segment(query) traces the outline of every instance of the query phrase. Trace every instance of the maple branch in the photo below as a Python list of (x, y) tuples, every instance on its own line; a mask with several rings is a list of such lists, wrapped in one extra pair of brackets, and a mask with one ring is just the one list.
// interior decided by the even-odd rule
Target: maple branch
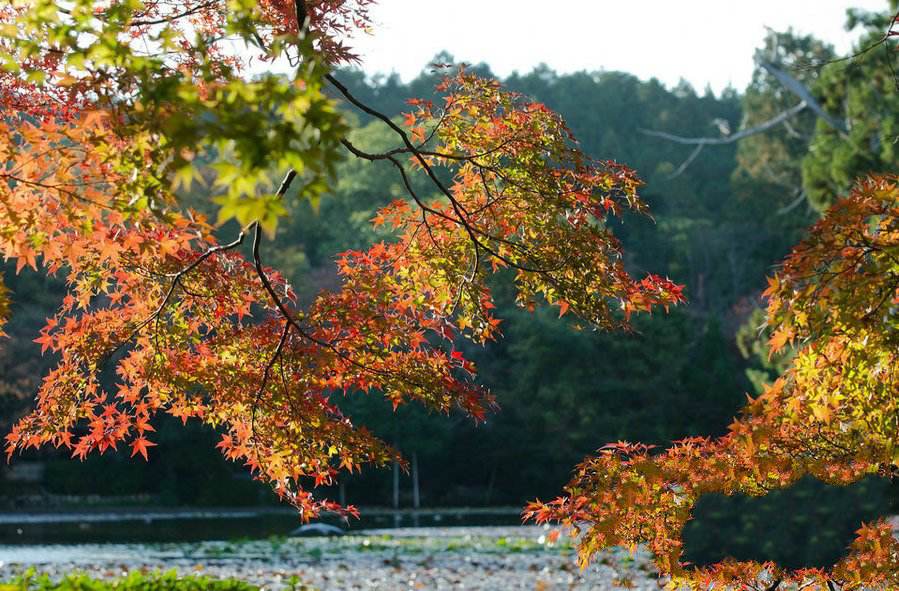
[[(380, 375), (387, 375), (387, 372), (375, 370), (360, 363), (340, 351), (332, 344), (317, 338), (311, 334), (299, 324), (275, 290), (262, 264), (260, 251), (262, 239), (261, 225), (255, 221), (253, 225), (254, 235), (252, 250), (252, 256), (257, 275), (272, 301), (287, 323), (295, 329), (302, 337), (319, 346), (332, 351), (342, 359), (364, 370)], [(296, 171), (291, 168), (283, 179), (276, 195), (280, 198), (285, 195), (296, 175)]]
[[(285, 320), (284, 327), (280, 339), (272, 356), (267, 363), (264, 369), (262, 380), (254, 398), (251, 414), (251, 437), (256, 444), (259, 444), (256, 440), (256, 421), (258, 406), (261, 399), (267, 387), (271, 371), (278, 360), (281, 356), (292, 326), (291, 323)], [(258, 446), (255, 450), (257, 456), (256, 461), (262, 465), (260, 461)]]
[(413, 189), (403, 166), (392, 153), (371, 154), (358, 148), (345, 138), (340, 141), (351, 153), (360, 158), (371, 161), (388, 160), (400, 171), (404, 186), (418, 206), (429, 213), (461, 226), (465, 230), (476, 249), (481, 249), (511, 267), (522, 271), (540, 274), (546, 274), (556, 269), (543, 269), (535, 268), (513, 261), (482, 242), (476, 235), (511, 246), (526, 255), (528, 251), (519, 244), (505, 239), (494, 237), (469, 222), (467, 218), (468, 213), (437, 177), (424, 158), (425, 153), (418, 150), (408, 138), (407, 134), (386, 116), (365, 105), (353, 97), (352, 101), (367, 113), (378, 113), (382, 121), (387, 121), (391, 127), (399, 133), (406, 144), (405, 150), (395, 153), (412, 153), (422, 165), (431, 180), (448, 199), (458, 217), (454, 218), (427, 206)]
[[(370, 154), (357, 148), (348, 139), (344, 139), (340, 142), (356, 156), (360, 158), (373, 161), (382, 159), (391, 162), (399, 172), (404, 186), (409, 194), (423, 212), (431, 214), (456, 224), (460, 224), (469, 229), (469, 224), (465, 221), (456, 219), (430, 207), (419, 197), (413, 188), (403, 165), (392, 155), (398, 152), (379, 154)], [(503, 257), (485, 246), (478, 240), (474, 238), (474, 260), (471, 278), (463, 278), (464, 283), (471, 283), (480, 266), (481, 256), (481, 247), (492, 255), (505, 261)], [(471, 228), (489, 239), (500, 241), (511, 245), (518, 246), (514, 242), (493, 237), (472, 225)], [(422, 219), (431, 239), (432, 243), (436, 246), (437, 242), (432, 233), (427, 217), (423, 215)], [(459, 299), (462, 292), (460, 288)]]
[(152, 322), (158, 319), (172, 298), (175, 291), (181, 283), (185, 276), (213, 255), (219, 253), (234, 249), (241, 245), (245, 238), (245, 232), (241, 231), (235, 240), (227, 244), (210, 247), (191, 263), (177, 272), (165, 276), (173, 278), (162, 300), (154, 312), (137, 326), (124, 341), (117, 346), (110, 354), (114, 353), (127, 343), (134, 339), (140, 331)]
[(342, 93), (348, 101), (367, 114), (380, 120), (386, 124), (399, 136), (408, 150), (416, 159), (425, 171), (427, 175), (435, 185), (449, 200), (462, 225), (474, 243), (483, 247), (489, 252), (501, 260), (514, 266), (513, 262), (506, 259), (497, 253), (492, 252), (478, 241), (474, 231), (465, 219), (461, 206), (449, 190), (438, 177), (421, 152), (411, 141), (407, 133), (386, 115), (370, 107), (355, 97), (346, 86), (341, 83), (331, 74), (326, 74), (325, 78)]
[(400, 375), (401, 379), (406, 383), (426, 390), (426, 385), (411, 380), (400, 374), (392, 374), (388, 371), (375, 369), (360, 362), (341, 351), (333, 344), (315, 337), (300, 325), (278, 295), (265, 271), (261, 261), (260, 248), (262, 240), (261, 227), (258, 223), (254, 223), (253, 258), (257, 274), (265, 290), (280, 313), (287, 323), (291, 326), (305, 339), (318, 346), (331, 351), (339, 358), (364, 371), (375, 375), (382, 376)]
[[(511, 138), (504, 141), (491, 148), (475, 154), (455, 154), (431, 150), (423, 149), (423, 146), (427, 145), (431, 139), (430, 137), (413, 150), (411, 150), (407, 147), (394, 148), (385, 152), (377, 153), (364, 152), (364, 158), (368, 160), (387, 160), (393, 156), (405, 154), (417, 154), (461, 162), (470, 162), (480, 167), (484, 167), (476, 159), (485, 157), (493, 154), (508, 146), (516, 141), (520, 141), (520, 138)], [(444, 114), (441, 119), (441, 123), (446, 115)]]
[[(56, 191), (71, 198), (82, 202), (100, 207), (106, 207), (107, 205), (85, 197), (73, 190), (64, 187), (71, 186), (76, 187), (103, 184), (102, 181), (59, 184), (48, 184), (40, 181), (36, 181), (19, 177), (13, 174), (2, 173), (0, 178), (36, 188), (45, 189), (49, 191)], [(57, 200), (62, 203), (61, 199)]]
[[(402, 381), (409, 385), (426, 390), (427, 386), (398, 373), (394, 374), (388, 371), (375, 369), (360, 362), (345, 353), (333, 344), (316, 337), (300, 325), (276, 291), (263, 266), (260, 253), (262, 240), (261, 226), (256, 221), (252, 226), (254, 233), (252, 249), (252, 256), (257, 275), (270, 298), (288, 325), (294, 328), (301, 337), (318, 346), (331, 351), (339, 358), (365, 372), (379, 376), (399, 376)], [(296, 172), (292, 168), (284, 177), (276, 195), (282, 198), (296, 176)]]
[(150, 20), (143, 20), (131, 21), (125, 26), (148, 26), (173, 22), (182, 18), (189, 16), (213, 6), (219, 2), (219, 0), (211, 0), (193, 7), (177, 14)]
[(401, 152), (394, 150), (380, 154), (372, 154), (364, 151), (356, 147), (350, 140), (343, 138), (341, 142), (353, 155), (361, 159), (372, 161), (388, 161), (398, 169), (404, 186), (409, 194), (420, 208), (426, 212), (446, 220), (457, 225), (460, 221), (432, 208), (422, 201), (413, 188), (403, 165), (393, 155)]

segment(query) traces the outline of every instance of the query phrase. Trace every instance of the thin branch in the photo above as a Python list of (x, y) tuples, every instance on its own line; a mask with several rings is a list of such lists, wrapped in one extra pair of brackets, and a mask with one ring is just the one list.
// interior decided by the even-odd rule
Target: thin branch
[(141, 20), (131, 21), (126, 25), (130, 27), (137, 26), (148, 26), (173, 22), (187, 16), (189, 16), (218, 4), (218, 0), (212, 0), (186, 10), (180, 13), (151, 20)]
[[(254, 398), (251, 417), (251, 436), (256, 444), (256, 420), (258, 405), (267, 387), (270, 377), (271, 372), (275, 364), (280, 358), (292, 327), (291, 323), (285, 320), (281, 336), (277, 346), (271, 357), (265, 366), (261, 382)], [(257, 448), (257, 463), (259, 460)]]
[[(882, 45), (889, 50), (887, 42), (891, 39), (899, 35), (899, 31), (895, 30), (899, 22), (899, 12), (897, 12), (891, 17), (889, 29), (877, 40), (849, 55), (837, 58), (827, 60), (812, 62), (808, 62), (802, 65), (802, 69), (817, 69), (829, 65), (853, 60), (866, 54)], [(892, 67), (892, 59), (890, 63)]]
[[(450, 203), (458, 217), (453, 217), (427, 206), (414, 191), (403, 166), (390, 152), (381, 154), (370, 154), (356, 147), (348, 140), (344, 138), (340, 141), (351, 153), (360, 158), (371, 161), (386, 160), (391, 162), (400, 172), (405, 188), (417, 205), (425, 211), (464, 228), (476, 250), (481, 249), (512, 268), (527, 272), (546, 274), (553, 269), (538, 269), (516, 262), (501, 254), (480, 240), (477, 236), (481, 235), (488, 240), (492, 240), (521, 249), (521, 245), (490, 235), (468, 221), (466, 212), (463, 207), (437, 177), (424, 158), (425, 154), (412, 145), (404, 131), (393, 123), (389, 118), (381, 113), (382, 120), (386, 122), (403, 137), (409, 153), (413, 154), (425, 169), (429, 177), (443, 194), (449, 199)], [(378, 113), (353, 97), (354, 104), (367, 113)]]
[[(403, 143), (423, 168), (427, 175), (444, 196), (449, 200), (461, 223), (473, 242), (480, 244), (473, 230), (466, 220), (460, 205), (452, 194), (436, 174), (424, 156), (412, 142), (407, 133), (388, 116), (370, 107), (356, 98), (349, 89), (330, 74), (326, 74), (325, 78), (342, 93), (348, 101), (367, 114), (380, 120), (390, 127), (401, 139)], [(503, 259), (508, 264), (515, 265), (511, 261)], [(500, 260), (502, 255), (495, 254)]]
[(245, 232), (241, 231), (237, 238), (233, 241), (227, 244), (214, 246), (209, 248), (191, 263), (174, 274), (167, 275), (173, 279), (162, 300), (154, 312), (137, 326), (125, 341), (117, 347), (113, 352), (119, 348), (125, 343), (130, 342), (141, 330), (160, 316), (170, 301), (175, 291), (181, 283), (185, 276), (213, 255), (219, 253), (236, 248), (243, 243), (245, 236)]
[(685, 171), (699, 155), (707, 144), (698, 144), (694, 150), (686, 160), (673, 172), (667, 177), (668, 180), (672, 180), (678, 177), (685, 172)]
[(799, 194), (795, 200), (789, 204), (777, 210), (776, 215), (785, 215), (791, 212), (803, 202), (807, 197), (805, 191), (800, 191)]
[[(259, 278), (273, 303), (287, 323), (295, 329), (300, 336), (312, 343), (320, 347), (331, 351), (339, 358), (367, 373), (383, 377), (398, 376), (388, 371), (375, 369), (356, 360), (337, 348), (334, 344), (315, 337), (299, 324), (275, 290), (261, 262), (260, 249), (262, 238), (261, 228), (257, 222), (254, 226), (253, 256), (254, 264)], [(419, 388), (426, 389), (425, 385), (403, 376), (399, 376), (406, 384)]]

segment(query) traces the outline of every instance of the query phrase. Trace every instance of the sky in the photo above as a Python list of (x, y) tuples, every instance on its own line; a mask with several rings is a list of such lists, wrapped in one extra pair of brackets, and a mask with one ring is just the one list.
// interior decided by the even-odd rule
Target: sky
[(615, 70), (627, 71), (643, 79), (655, 77), (670, 86), (684, 78), (700, 91), (709, 86), (717, 93), (729, 85), (743, 90), (751, 78), (753, 50), (762, 43), (766, 26), (780, 31), (791, 27), (799, 33), (811, 33), (834, 44), (839, 53), (848, 52), (855, 37), (843, 30), (846, 8), (853, 7), (879, 11), (888, 8), (887, 0), (588, 0), (381, 0), (372, 11), (375, 26), (372, 35), (361, 35), (350, 42), (363, 58), (363, 69), (369, 74), (397, 72), (404, 81), (415, 77), (439, 51), (446, 50), (459, 62), (488, 63), (495, 74), (504, 77), (515, 71), (526, 73), (542, 62), (559, 72)]

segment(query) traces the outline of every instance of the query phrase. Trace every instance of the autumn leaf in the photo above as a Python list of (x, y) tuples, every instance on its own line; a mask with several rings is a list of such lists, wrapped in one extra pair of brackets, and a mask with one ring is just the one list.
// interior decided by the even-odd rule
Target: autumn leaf
[(143, 456), (145, 460), (148, 460), (148, 453), (147, 451), (149, 447), (157, 446), (156, 444), (142, 437), (134, 440), (131, 444), (132, 451), (131, 458), (138, 454)]

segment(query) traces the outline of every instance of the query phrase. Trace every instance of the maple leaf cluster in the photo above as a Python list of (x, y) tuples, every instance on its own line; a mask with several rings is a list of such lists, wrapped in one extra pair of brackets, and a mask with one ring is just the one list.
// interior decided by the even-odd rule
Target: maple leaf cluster
[(579, 550), (583, 565), (602, 547), (647, 543), (662, 573), (672, 576), (672, 584), (706, 589), (715, 582), (733, 588), (749, 588), (767, 579), (806, 588), (893, 588), (899, 584), (899, 545), (887, 522), (863, 526), (847, 556), (832, 568), (786, 571), (775, 564), (731, 561), (698, 569), (682, 563), (682, 530), (700, 496), (710, 493), (764, 495), (770, 490), (788, 487), (807, 474), (829, 483), (846, 485), (872, 474), (891, 475), (899, 457), (897, 383), (899, 324), (899, 180), (892, 175), (862, 179), (848, 197), (838, 202), (793, 251), (768, 284), (768, 324), (774, 329), (770, 345), (775, 352), (791, 342), (799, 349), (789, 370), (750, 403), (722, 438), (688, 438), (657, 454), (644, 446), (622, 444), (605, 448), (578, 468), (563, 497), (550, 502), (530, 504), (525, 516), (540, 522), (560, 522), (583, 534)]
[[(77, 459), (127, 445), (132, 456), (149, 457), (158, 413), (205, 423), (221, 432), (220, 449), (227, 458), (243, 463), (309, 519), (323, 510), (355, 512), (312, 495), (313, 487), (332, 484), (339, 473), (400, 460), (394, 450), (339, 410), (337, 397), (362, 393), (381, 396), (394, 407), (414, 401), (438, 412), (458, 411), (480, 421), (494, 405), (491, 395), (475, 381), (475, 367), (455, 346), (461, 336), (483, 343), (500, 335), (487, 277), (512, 268), (521, 306), (534, 307), (540, 298), (596, 327), (626, 327), (630, 314), (681, 302), (681, 287), (659, 276), (632, 279), (624, 267), (622, 250), (605, 223), (625, 210), (645, 212), (634, 173), (613, 162), (596, 162), (583, 155), (559, 116), (542, 106), (460, 70), (438, 88), (446, 95), (441, 108), (417, 100), (403, 127), (360, 102), (327, 71), (332, 63), (353, 59), (340, 37), (367, 24), (367, 1), (323, 0), (296, 5), (291, 2), (76, 0), (63, 7), (49, 0), (19, 0), (0, 10), (0, 95), (9, 114), (0, 124), (0, 251), (17, 267), (64, 277), (69, 292), (35, 339), (57, 362), (43, 379), (33, 408), (6, 436), (7, 454), (48, 445), (65, 448)], [(280, 273), (263, 264), (263, 247), (274, 231), (292, 187), (313, 201), (326, 192), (335, 161), (343, 155), (392, 162), (406, 191), (374, 219), (393, 228), (392, 240), (339, 255), (340, 288), (320, 293), (305, 307)], [(337, 104), (322, 91), (326, 84), (393, 130), (399, 148), (373, 155), (351, 144)], [(276, 76), (241, 77), (249, 58), (227, 50), (222, 40), (229, 37), (252, 43), (272, 59), (285, 51), (301, 58), (294, 80)], [(183, 205), (178, 192), (201, 179), (199, 159), (215, 174), (207, 200), (219, 207), (217, 225)], [(410, 175), (429, 178), (436, 198), (415, 193)], [(231, 241), (220, 241), (218, 225), (233, 219), (241, 230)]]
[[(346, 42), (357, 32), (369, 32), (371, 25), (369, 10), (376, 0), (313, 0), (304, 3), (305, 15), (302, 9), (299, 14), (306, 17), (306, 25), (318, 51), (330, 64), (359, 63), (359, 57)], [(297, 33), (299, 28), (296, 4), (293, 0), (268, 0), (262, 3), (262, 9), (277, 34)]]
[[(409, 293), (424, 294), (440, 314), (455, 313), (457, 325), (481, 343), (493, 336), (498, 326), (484, 277), (505, 268), (514, 270), (518, 304), (532, 309), (540, 298), (559, 307), (560, 316), (570, 312), (596, 328), (626, 327), (629, 314), (684, 301), (681, 286), (652, 274), (637, 282), (625, 269), (620, 245), (607, 226), (608, 218), (622, 214), (624, 210), (646, 213), (646, 207), (636, 194), (641, 182), (628, 167), (609, 161), (593, 161), (582, 153), (561, 118), (544, 106), (501, 88), (496, 81), (473, 76), (463, 69), (445, 79), (437, 88), (446, 94), (439, 109), (427, 101), (413, 100), (404, 122), (409, 131), (409, 167), (426, 173), (433, 181), (440, 198), (429, 201), (411, 191), (412, 201), (399, 200), (380, 211), (374, 221), (400, 231), (404, 282)], [(371, 159), (388, 158), (406, 175), (394, 154), (360, 154)], [(444, 184), (437, 173), (441, 169), (449, 170), (453, 182)]]

